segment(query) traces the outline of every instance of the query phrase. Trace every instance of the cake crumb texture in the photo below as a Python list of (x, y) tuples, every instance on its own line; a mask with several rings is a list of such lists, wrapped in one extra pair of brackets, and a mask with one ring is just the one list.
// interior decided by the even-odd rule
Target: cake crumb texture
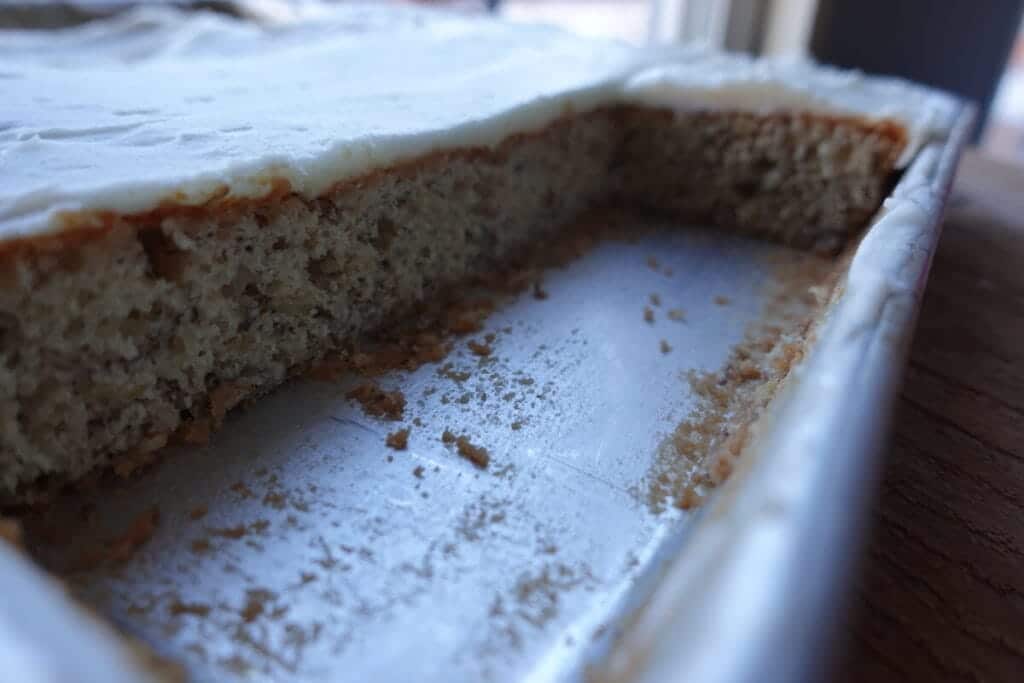
[[(419, 307), (447, 288), (491, 272), (529, 245), (544, 241), (588, 209), (613, 203), (646, 208), (797, 246), (832, 251), (863, 226), (878, 207), (904, 141), (899, 130), (850, 118), (787, 114), (681, 112), (621, 106), (566, 116), (541, 130), (512, 136), (496, 147), (440, 152), (338, 185), (318, 197), (302, 196), (283, 183), (261, 200), (215, 200), (200, 206), (168, 206), (138, 215), (84, 214), (67, 218), (79, 231), (16, 244), (0, 254), (0, 499), (31, 502), (48, 483), (73, 480), (116, 461), (125, 477), (151, 461), (150, 454), (174, 440), (204, 444), (232, 409), (331, 359), (335, 369), (384, 367), (395, 359), (360, 351), (371, 333), (397, 320), (416, 316)], [(405, 398), (363, 383), (349, 393), (371, 415), (399, 421)], [(487, 307), (465, 307), (452, 311), (446, 328), (455, 333), (477, 333)], [(446, 351), (437, 339), (424, 339), (417, 358), (438, 360)], [(478, 342), (481, 357), (490, 345)]]

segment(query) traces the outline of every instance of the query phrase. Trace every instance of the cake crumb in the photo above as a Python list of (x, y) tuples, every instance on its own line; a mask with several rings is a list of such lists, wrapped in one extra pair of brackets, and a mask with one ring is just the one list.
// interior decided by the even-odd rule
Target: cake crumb
[(402, 392), (398, 390), (387, 392), (372, 382), (363, 382), (345, 394), (347, 398), (356, 400), (361, 406), (366, 414), (392, 421), (402, 420), (406, 400)]
[(730, 297), (719, 295), (714, 297), (713, 301), (715, 305), (722, 306), (726, 306), (732, 303)]
[(241, 538), (246, 535), (246, 529), (244, 525), (240, 524), (233, 527), (219, 528), (213, 528), (209, 530), (211, 534), (225, 538), (236, 540)]
[(703, 500), (701, 496), (691, 487), (686, 487), (676, 499), (676, 506), (684, 510), (690, 510), (700, 506)]
[(666, 340), (662, 339), (659, 344), (660, 349), (661, 353), (666, 354), (670, 353), (672, 351), (672, 347)]
[(643, 316), (644, 322), (650, 323), (654, 323), (655, 319), (654, 313), (653, 309), (648, 306), (644, 306)]
[(169, 607), (170, 614), (173, 616), (188, 615), (200, 617), (205, 617), (210, 613), (211, 609), (208, 605), (200, 603), (188, 603), (176, 600)]
[(442, 434), (441, 439), (443, 443), (448, 444), (454, 443), (456, 441), (456, 437), (449, 429), (445, 429)]
[(237, 481), (228, 488), (243, 499), (253, 498), (255, 495), (251, 489), (242, 481)]
[(760, 368), (750, 361), (741, 363), (736, 366), (737, 377), (742, 381), (750, 381), (762, 379), (765, 375)]
[(467, 371), (457, 371), (451, 363), (447, 363), (438, 369), (438, 374), (451, 380), (457, 383), (462, 383), (471, 377), (471, 373)]
[(659, 294), (655, 293), (651, 293), (649, 296), (650, 303), (654, 306), (661, 306), (661, 299)]
[(459, 455), (468, 460), (476, 466), (483, 469), (488, 467), (490, 458), (487, 449), (473, 445), (466, 436), (460, 436), (455, 439)]
[(467, 345), (473, 354), (482, 357), (487, 357), (491, 355), (492, 349), (488, 343), (474, 340), (470, 340)]
[(653, 270), (658, 270), (660, 266), (659, 262), (656, 257), (652, 256), (648, 256), (646, 260), (646, 264)]
[(533, 288), (533, 297), (538, 300), (545, 300), (549, 298), (548, 292), (543, 288), (542, 284), (539, 281), (534, 283)]
[(424, 478), (424, 473), (425, 471), (422, 465), (418, 465), (418, 466), (414, 468), (412, 472), (414, 476), (420, 479)]
[(275, 599), (276, 595), (270, 591), (265, 589), (251, 589), (247, 591), (247, 598), (246, 603), (239, 612), (239, 615), (245, 623), (252, 623), (266, 612), (266, 603)]
[(479, 299), (457, 303), (448, 309), (447, 316), (447, 327), (450, 332), (457, 335), (467, 334), (479, 331), (482, 327), (483, 320), (495, 310), (495, 302), (485, 299)]
[(263, 505), (279, 510), (284, 509), (287, 501), (285, 496), (281, 493), (276, 491), (268, 491), (262, 500)]
[(520, 430), (523, 426), (523, 421), (520, 420), (516, 420), (511, 423), (511, 429), (516, 431)]
[(197, 520), (201, 519), (207, 515), (208, 509), (206, 505), (199, 505), (191, 510), (188, 515), (191, 520)]
[(685, 312), (681, 309), (677, 308), (673, 308), (668, 310), (667, 315), (670, 320), (675, 321), (683, 321), (685, 318)]
[(386, 445), (395, 450), (406, 450), (408, 443), (410, 428), (403, 428), (387, 435), (386, 440)]
[(212, 547), (210, 543), (207, 539), (195, 539), (190, 545), (191, 552), (195, 554), (203, 554), (211, 550)]

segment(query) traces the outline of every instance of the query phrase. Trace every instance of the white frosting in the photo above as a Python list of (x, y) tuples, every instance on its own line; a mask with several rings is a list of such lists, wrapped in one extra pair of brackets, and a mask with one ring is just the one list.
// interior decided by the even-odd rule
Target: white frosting
[(321, 8), (277, 25), (258, 25), (209, 14), (150, 8), (57, 32), (0, 31), (0, 242), (59, 230), (57, 212), (102, 209), (127, 213), (148, 210), (165, 200), (197, 204), (227, 188), (231, 196), (250, 197), (266, 194), (271, 178), (285, 177), (297, 191), (314, 197), (339, 180), (437, 149), (496, 143), (515, 132), (540, 128), (569, 110), (583, 110), (622, 101), (681, 107), (792, 108), (846, 112), (903, 120), (916, 142), (946, 130), (956, 104), (947, 97), (909, 84), (802, 65), (771, 64), (683, 49), (645, 50), (572, 36), (548, 27), (513, 25), (487, 19), (391, 5)]

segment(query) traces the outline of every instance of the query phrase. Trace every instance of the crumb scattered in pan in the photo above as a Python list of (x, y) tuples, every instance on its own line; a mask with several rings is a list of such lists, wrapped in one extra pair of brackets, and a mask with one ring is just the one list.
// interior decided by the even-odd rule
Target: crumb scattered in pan
[(758, 365), (749, 361), (744, 361), (739, 363), (735, 367), (737, 376), (740, 382), (759, 380), (763, 378), (764, 374)]
[(471, 373), (467, 371), (457, 371), (451, 363), (447, 363), (438, 369), (438, 374), (457, 383), (462, 383), (471, 377)]
[(195, 554), (203, 554), (209, 552), (212, 547), (208, 539), (195, 539), (190, 545), (191, 552)]
[(722, 306), (726, 306), (730, 304), (732, 300), (728, 297), (720, 295), (714, 297), (713, 301), (715, 305)]
[(278, 510), (284, 509), (287, 502), (286, 497), (281, 493), (277, 491), (268, 491), (263, 497), (262, 502), (264, 505)]
[(246, 601), (243, 607), (239, 611), (239, 615), (245, 623), (252, 623), (267, 612), (268, 603), (272, 604), (277, 597), (277, 595), (271, 591), (264, 589), (250, 589), (246, 591)]
[(693, 487), (685, 487), (681, 493), (677, 502), (677, 506), (684, 510), (689, 510), (698, 507), (702, 502), (702, 498), (699, 493), (697, 493)]
[(205, 617), (209, 615), (211, 611), (211, 606), (201, 603), (188, 603), (176, 600), (169, 605), (169, 613), (173, 616), (187, 615), (201, 617)]
[(474, 340), (470, 340), (467, 344), (468, 347), (473, 354), (482, 357), (489, 357), (492, 353), (492, 347), (487, 343)]
[(414, 476), (420, 479), (424, 478), (425, 471), (422, 465), (419, 465), (413, 469), (412, 472)]
[(517, 431), (523, 427), (524, 423), (522, 420), (515, 420), (510, 424), (511, 429)]
[(655, 318), (653, 309), (648, 306), (645, 306), (643, 312), (643, 318), (645, 322), (650, 323), (655, 323)]
[(489, 452), (485, 448), (473, 445), (466, 436), (459, 436), (455, 441), (459, 455), (468, 460), (476, 466), (483, 469), (488, 467), (490, 460)]
[(457, 302), (450, 307), (446, 315), (447, 328), (452, 334), (461, 335), (477, 332), (482, 329), (483, 322), (496, 308), (495, 302), (490, 299), (476, 299)]
[(376, 417), (381, 417), (387, 420), (396, 421), (402, 419), (406, 400), (402, 392), (398, 390), (386, 392), (373, 382), (363, 382), (345, 394), (347, 398), (358, 401), (366, 414)]
[(456, 437), (454, 433), (447, 429), (445, 429), (442, 433), (441, 439), (443, 443), (448, 444), (454, 443), (456, 441)]
[(189, 518), (192, 520), (200, 520), (208, 514), (208, 509), (206, 505), (199, 505), (192, 509), (188, 514)]
[(672, 351), (672, 347), (666, 340), (662, 339), (659, 343), (659, 346), (661, 353), (666, 354), (670, 353)]
[(221, 537), (231, 539), (239, 539), (246, 535), (246, 529), (244, 525), (240, 524), (232, 527), (220, 528), (212, 528), (208, 530), (210, 534)]
[(540, 281), (534, 283), (533, 288), (533, 297), (538, 300), (545, 300), (549, 298), (549, 294), (544, 288)]
[(403, 428), (387, 435), (386, 440), (386, 445), (395, 450), (404, 450), (407, 448), (410, 429), (408, 428)]
[(243, 499), (253, 498), (256, 496), (251, 489), (242, 481), (237, 481), (229, 487), (231, 491), (239, 495)]
[(652, 306), (661, 306), (661, 299), (659, 294), (655, 293), (651, 293), (649, 296), (649, 299)]
[(658, 259), (652, 255), (647, 257), (646, 262), (648, 267), (654, 270), (658, 270), (660, 266)]
[(673, 308), (668, 310), (667, 315), (668, 319), (674, 321), (679, 322), (685, 320), (685, 312), (681, 309), (677, 308)]
[[(670, 504), (687, 510), (701, 503), (708, 488), (721, 484), (742, 461), (742, 454), (755, 437), (759, 419), (813, 337), (813, 323), (821, 319), (820, 311), (830, 296), (839, 272), (835, 261), (808, 254), (786, 252), (781, 258), (769, 287), (770, 295), (761, 319), (748, 329), (744, 340), (733, 348), (725, 364), (717, 372), (693, 373), (686, 375), (698, 405), (659, 448), (647, 478), (647, 502), (653, 511), (660, 511)], [(715, 303), (722, 306), (730, 303), (725, 297), (715, 297)], [(813, 301), (806, 293), (816, 291)]]

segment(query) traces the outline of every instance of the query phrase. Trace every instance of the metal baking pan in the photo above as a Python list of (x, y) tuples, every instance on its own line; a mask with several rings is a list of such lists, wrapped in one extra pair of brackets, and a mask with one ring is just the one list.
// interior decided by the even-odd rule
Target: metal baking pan
[[(923, 147), (861, 241), (818, 323), (809, 355), (771, 405), (764, 426), (731, 479), (694, 512), (652, 505), (648, 491), (660, 445), (697, 404), (685, 373), (718, 369), (752, 323), (764, 323), (780, 248), (709, 231), (664, 225), (629, 242), (603, 243), (578, 261), (546, 275), (547, 300), (525, 294), (492, 314), (485, 326), (496, 334), (491, 358), (477, 358), (461, 342), (446, 362), (380, 377), (382, 386), (401, 389), (409, 401), (403, 424), (413, 427), (407, 451), (388, 450), (384, 437), (398, 425), (366, 416), (344, 395), (347, 384), (297, 381), (232, 417), (208, 446), (172, 451), (153, 472), (56, 505), (68, 541), (33, 548), (44, 566), (57, 569), (78, 601), (157, 653), (179, 663), (194, 681), (477, 680), (727, 681), (808, 680), (820, 675), (874, 485), (887, 424), (955, 167), (972, 115), (966, 107), (949, 138)], [(152, 676), (121, 643), (19, 554), (0, 543), (0, 570), (9, 589), (0, 605), (0, 669), (23, 672), (20, 680), (137, 680)], [(161, 517), (155, 533), (125, 561), (67, 574), (85, 548), (108, 544), (155, 504)], [(490, 466), (480, 470), (440, 440), (446, 428), (490, 450)], [(662, 299), (653, 323), (643, 320), (652, 292)], [(668, 320), (668, 308), (685, 309), (685, 320)]]

